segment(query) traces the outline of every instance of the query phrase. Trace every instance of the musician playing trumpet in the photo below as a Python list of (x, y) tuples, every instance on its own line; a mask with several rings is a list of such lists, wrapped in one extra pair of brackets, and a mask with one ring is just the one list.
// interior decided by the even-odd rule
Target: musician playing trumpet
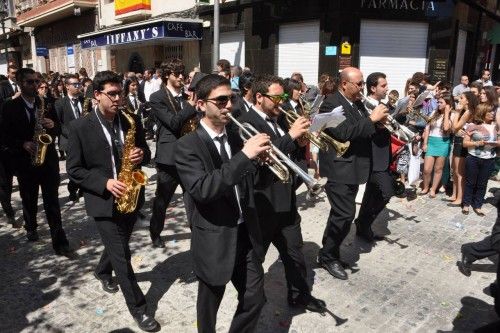
[(264, 292), (264, 274), (262, 266), (264, 255), (261, 230), (256, 217), (256, 208), (253, 196), (253, 179), (257, 170), (255, 160), (263, 153), (270, 149), (269, 136), (265, 134), (258, 134), (249, 138), (244, 145), (239, 135), (228, 127), (229, 115), (236, 100), (231, 90), (230, 81), (222, 76), (215, 74), (211, 74), (202, 78), (196, 86), (197, 106), (204, 114), (197, 129), (178, 140), (175, 152), (176, 167), (181, 181), (186, 190), (185, 197), (187, 214), (192, 232), (191, 239), (191, 253), (193, 257), (194, 272), (198, 278), (197, 317), (198, 332), (215, 332), (217, 314), (227, 283), (231, 280), (238, 293), (239, 304), (228, 332), (254, 332), (265, 301)]
[[(371, 148), (372, 162), (370, 174), (363, 197), (358, 217), (355, 221), (356, 227), (356, 235), (368, 242), (381, 239), (381, 237), (373, 233), (371, 226), (378, 215), (384, 208), (394, 194), (392, 181), (392, 177), (389, 171), (389, 166), (391, 162), (391, 134), (385, 126), (378, 125), (375, 132), (371, 137)], [(380, 103), (386, 96), (388, 91), (388, 85), (385, 73), (375, 72), (367, 76), (366, 83), (366, 88), (368, 96), (376, 100)]]
[(359, 69), (351, 67), (343, 70), (340, 74), (339, 90), (326, 98), (320, 109), (320, 113), (329, 112), (342, 105), (346, 119), (335, 128), (326, 128), (325, 132), (340, 142), (350, 141), (350, 147), (340, 158), (333, 149), (326, 152), (320, 151), (320, 173), (328, 178), (325, 188), (331, 207), (330, 213), (323, 237), (323, 247), (319, 253), (318, 258), (319, 264), (333, 276), (344, 280), (348, 278), (344, 268), (345, 264), (340, 259), (340, 245), (349, 232), (351, 224), (355, 216), (356, 210), (355, 199), (360, 184), (366, 183), (370, 175), (372, 160), (372, 137), (376, 132), (376, 123), (386, 120), (388, 113), (387, 107), (380, 103), (369, 115), (359, 98), (364, 86), (363, 75)]
[[(301, 251), (302, 240), (300, 220), (297, 216), (294, 176), (287, 183), (273, 176), (267, 167), (261, 166), (257, 174), (259, 180), (271, 178), (271, 182), (263, 184), (256, 183), (254, 194), (258, 218), (264, 240), (264, 249), (266, 253), (271, 243), (277, 248), (284, 266), (288, 289), (288, 302), (290, 306), (317, 312), (322, 312), (325, 306), (324, 302), (312, 297), (306, 279), (307, 275), (304, 256)], [(252, 90), (255, 103), (254, 107), (238, 119), (242, 123), (247, 123), (253, 126), (258, 132), (267, 134), (271, 139), (274, 146), (283, 153), (291, 155), (307, 143), (298, 141), (307, 132), (311, 122), (302, 116), (298, 117), (287, 131), (276, 122), (281, 113), (280, 106), (285, 99), (283, 79), (275, 76), (265, 75), (256, 78), (252, 85)]]

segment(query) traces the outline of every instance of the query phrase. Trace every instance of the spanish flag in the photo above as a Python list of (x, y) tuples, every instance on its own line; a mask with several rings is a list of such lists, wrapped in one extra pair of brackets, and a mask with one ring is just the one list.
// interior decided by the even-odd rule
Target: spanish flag
[(120, 15), (131, 12), (139, 10), (151, 10), (151, 0), (115, 0), (115, 15)]

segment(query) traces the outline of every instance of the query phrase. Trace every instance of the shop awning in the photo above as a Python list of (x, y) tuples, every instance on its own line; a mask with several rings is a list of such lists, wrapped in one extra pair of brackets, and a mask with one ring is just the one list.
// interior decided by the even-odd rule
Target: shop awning
[(500, 44), (500, 25), (499, 23), (495, 23), (494, 27), (488, 32), (488, 39), (492, 45), (499, 44)]
[(117, 26), (77, 36), (81, 43), (81, 48), (88, 48), (127, 44), (159, 39), (174, 40), (202, 40), (202, 20), (192, 19), (168, 18), (155, 19)]

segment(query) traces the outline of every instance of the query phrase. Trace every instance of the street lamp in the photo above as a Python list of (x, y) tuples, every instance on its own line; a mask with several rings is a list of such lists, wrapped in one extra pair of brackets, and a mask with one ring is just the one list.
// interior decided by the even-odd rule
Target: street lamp
[(9, 14), (7, 10), (7, 5), (8, 7), (6, 0), (2, 0), (1, 4), (0, 5), (0, 21), (4, 38), (4, 49), (6, 62), (6, 66), (8, 66), (8, 55), (7, 38), (5, 30), (5, 20), (8, 16)]

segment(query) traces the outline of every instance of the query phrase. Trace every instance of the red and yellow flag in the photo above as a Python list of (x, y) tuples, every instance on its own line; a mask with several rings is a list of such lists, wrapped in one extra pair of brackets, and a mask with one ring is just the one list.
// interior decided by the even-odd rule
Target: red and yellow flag
[(120, 15), (131, 12), (139, 10), (151, 10), (151, 0), (115, 0), (115, 15)]

